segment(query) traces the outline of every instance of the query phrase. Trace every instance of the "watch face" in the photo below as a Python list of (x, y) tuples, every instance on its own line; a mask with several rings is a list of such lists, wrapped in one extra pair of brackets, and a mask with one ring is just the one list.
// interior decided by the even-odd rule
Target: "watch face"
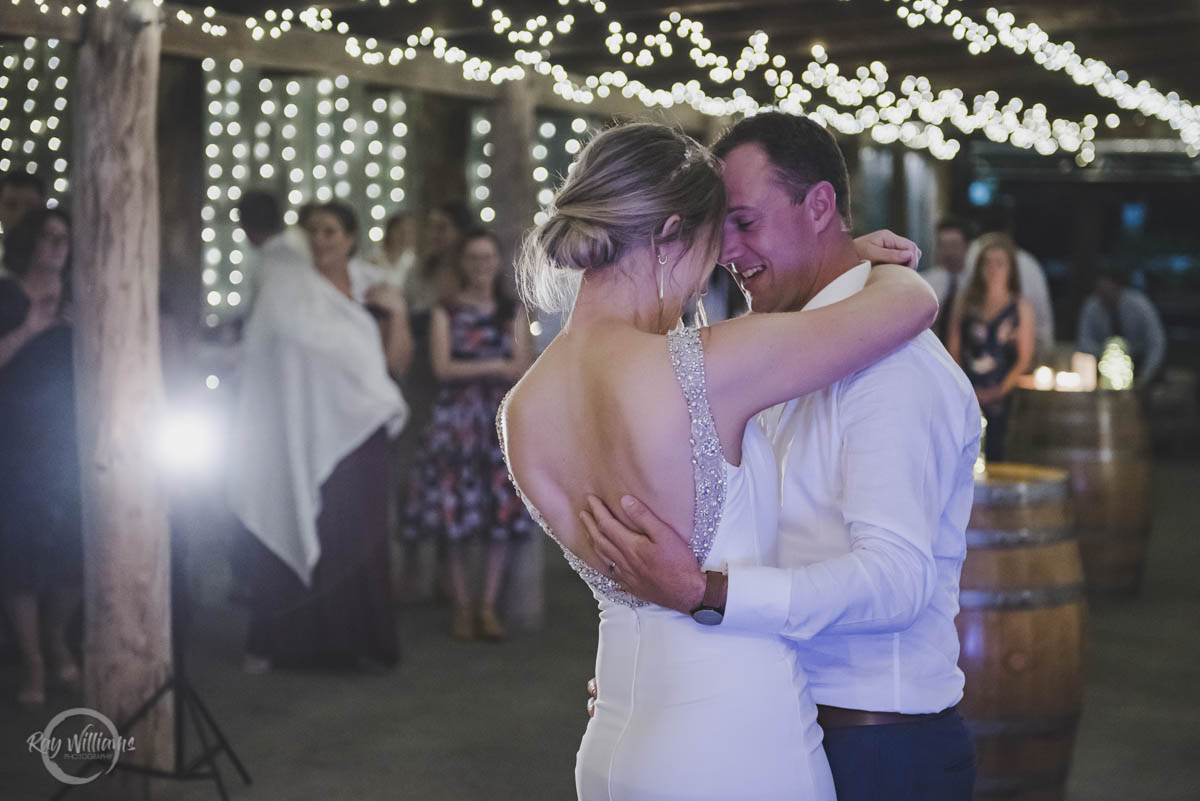
[(709, 608), (702, 608), (695, 611), (692, 615), (694, 620), (703, 625), (717, 625), (721, 623), (723, 619), (723, 615), (715, 609)]

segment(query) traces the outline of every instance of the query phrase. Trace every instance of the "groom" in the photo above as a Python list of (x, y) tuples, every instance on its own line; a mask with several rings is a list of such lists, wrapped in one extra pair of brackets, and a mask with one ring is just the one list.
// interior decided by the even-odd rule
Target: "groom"
[[(701, 572), (687, 543), (637, 499), (623, 498), (625, 516), (642, 531), (628, 530), (595, 499), (588, 499), (595, 520), (585, 518), (599, 554), (615, 564), (615, 577), (636, 596), (720, 626), (782, 635), (794, 641), (815, 700), (839, 801), (969, 801), (975, 776), (972, 742), (956, 708), (965, 680), (957, 665), (959, 645), (954, 623), (980, 434), (980, 412), (969, 383), (933, 334), (927, 331), (880, 362), (825, 389), (768, 410), (759, 417), (778, 458), (782, 502), (777, 567), (735, 567), (727, 574)], [(833, 136), (808, 118), (771, 112), (744, 119), (725, 134), (713, 149), (723, 161), (729, 204), (721, 255), (756, 313), (819, 308), (861, 291), (871, 266), (858, 260), (851, 237), (847, 170)]]

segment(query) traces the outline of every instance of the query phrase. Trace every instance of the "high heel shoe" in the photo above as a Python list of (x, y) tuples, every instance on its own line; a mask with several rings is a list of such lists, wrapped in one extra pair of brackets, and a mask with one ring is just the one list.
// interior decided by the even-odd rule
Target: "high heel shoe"
[(72, 688), (77, 688), (80, 684), (82, 678), (80, 668), (74, 664), (68, 664), (60, 667), (56, 674), (56, 678), (59, 684)]
[(74, 689), (81, 683), (81, 671), (73, 656), (66, 648), (60, 650), (52, 651), (49, 661), (53, 667), (51, 675), (55, 683)]
[(493, 606), (482, 606), (479, 611), (479, 628), (481, 637), (488, 640), (496, 642), (506, 640), (507, 634)]

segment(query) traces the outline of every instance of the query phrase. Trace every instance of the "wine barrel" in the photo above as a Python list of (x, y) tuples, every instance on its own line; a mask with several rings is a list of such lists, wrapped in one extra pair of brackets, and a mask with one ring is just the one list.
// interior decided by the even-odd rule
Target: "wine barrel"
[(1005, 453), (1014, 461), (1058, 467), (1069, 470), (1077, 515), (1077, 532), (1088, 590), (1095, 595), (1133, 595), (1140, 589), (1151, 524), (1151, 463), (1148, 434), (1137, 395), (1128, 391), (1067, 392), (1016, 390)]
[(988, 465), (986, 473), (977, 477), (974, 504), (967, 533), (967, 553), (961, 576), (960, 611), (956, 621), (960, 642), (960, 666), (967, 678), (960, 708), (973, 735), (977, 756), (976, 801), (1059, 801), (1063, 796), (1082, 700), (1083, 634), (1086, 613), (1083, 574), (1072, 521), (1067, 472), (1060, 470), (1008, 463)]

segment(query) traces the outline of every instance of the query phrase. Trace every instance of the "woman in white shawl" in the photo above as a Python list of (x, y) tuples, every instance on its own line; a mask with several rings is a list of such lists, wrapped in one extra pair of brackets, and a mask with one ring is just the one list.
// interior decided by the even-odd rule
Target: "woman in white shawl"
[(252, 535), (252, 611), (246, 669), (257, 672), (274, 667), (344, 667), (372, 663), (391, 666), (399, 658), (388, 566), (389, 439), (399, 433), (409, 412), (392, 377), (405, 370), (413, 352), (404, 299), (399, 290), (382, 284), (367, 291), (365, 305), (352, 300), (349, 264), (357, 245), (358, 224), (352, 211), (340, 203), (317, 206), (305, 220), (311, 258), (281, 254), (266, 265), (263, 287), (247, 329), (241, 395), (234, 426), (228, 492), (231, 508)]

